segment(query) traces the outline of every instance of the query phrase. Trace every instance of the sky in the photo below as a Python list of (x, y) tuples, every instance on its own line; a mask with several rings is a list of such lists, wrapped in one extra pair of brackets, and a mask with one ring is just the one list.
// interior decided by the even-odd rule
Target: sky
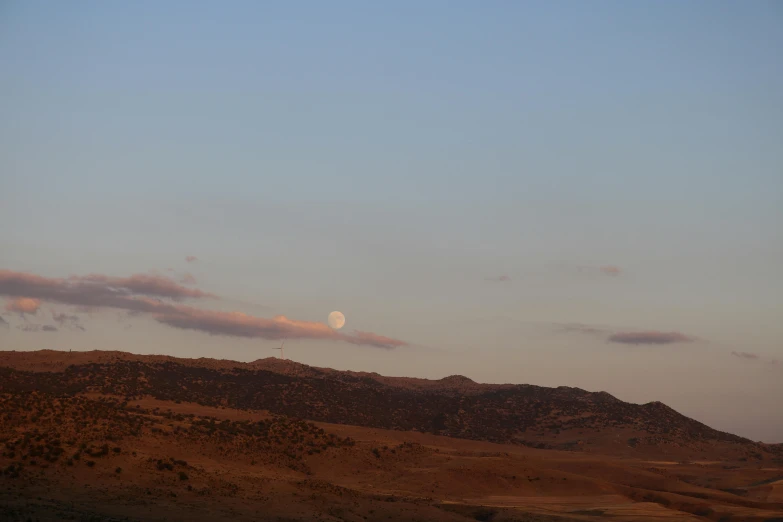
[[(776, 1), (546, 2), (128, 2), (11, 0), (0, 4), (0, 343), (1, 349), (114, 350), (248, 361), (272, 356), (284, 337), (287, 357), (310, 365), (430, 378), (461, 374), (478, 381), (578, 387), (641, 403), (658, 400), (712, 427), (763, 441), (783, 442), (783, 276), (783, 7)], [(323, 324), (333, 309), (345, 313), (346, 327), (337, 333)]]

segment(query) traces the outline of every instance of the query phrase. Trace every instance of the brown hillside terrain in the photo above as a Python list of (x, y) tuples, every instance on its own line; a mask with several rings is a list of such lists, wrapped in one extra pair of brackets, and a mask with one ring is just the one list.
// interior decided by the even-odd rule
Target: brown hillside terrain
[(757, 460), (781, 455), (781, 446), (762, 444), (715, 430), (684, 416), (658, 402), (639, 405), (623, 402), (604, 392), (593, 393), (572, 387), (549, 388), (527, 385), (481, 385), (458, 375), (439, 380), (401, 378), (317, 368), (272, 358), (248, 363), (208, 359), (181, 359), (165, 356), (146, 356), (115, 352), (39, 352), (0, 352), (0, 389), (8, 391), (45, 390), (54, 393), (82, 393), (95, 391), (131, 398), (149, 396), (163, 400), (181, 400), (205, 405), (269, 411), (317, 421), (420, 432), (495, 442), (509, 442), (541, 448), (609, 452), (614, 454), (664, 456), (677, 459), (711, 458), (712, 454)]
[[(102, 352), (65, 354), (56, 352), (0, 352), (0, 520), (424, 520), (565, 521), (588, 520), (645, 521), (678, 520), (783, 521), (783, 461), (776, 445), (763, 445), (712, 430), (659, 404), (633, 406), (608, 396), (570, 388), (481, 385), (460, 377), (435, 381), (400, 379), (315, 368), (279, 360), (263, 360), (248, 364)], [(486, 408), (512, 425), (482, 424)], [(584, 443), (567, 445), (570, 451), (551, 449), (578, 435)], [(442, 427), (433, 420), (457, 407), (457, 415), (447, 414)], [(385, 426), (384, 417), (393, 416), (395, 425)], [(461, 425), (460, 439), (452, 436)]]

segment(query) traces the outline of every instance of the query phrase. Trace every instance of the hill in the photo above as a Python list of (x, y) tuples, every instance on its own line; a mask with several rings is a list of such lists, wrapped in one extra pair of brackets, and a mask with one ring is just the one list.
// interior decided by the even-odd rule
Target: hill
[(522, 384), (480, 384), (460, 375), (437, 380), (389, 377), (371, 373), (336, 371), (273, 358), (246, 363), (209, 359), (183, 359), (165, 356), (146, 356), (117, 352), (39, 352), (0, 352), (0, 392), (44, 391), (54, 394), (102, 393), (132, 400), (147, 396), (162, 400), (192, 402), (203, 405), (266, 411), (316, 421), (406, 431), (416, 431), (452, 437), (531, 446), (547, 449), (612, 452), (616, 454), (663, 454), (680, 458), (729, 454), (756, 460), (777, 455), (779, 448), (718, 431), (684, 416), (658, 401), (641, 405), (623, 402), (604, 392), (595, 393), (568, 387), (549, 388)]
[[(115, 352), (0, 352), (0, 519), (12, 521), (272, 520), (371, 521), (464, 521), (570, 522), (610, 519), (618, 522), (704, 520), (731, 522), (780, 522), (783, 518), (783, 459), (776, 446), (762, 445), (708, 428), (658, 403), (634, 406), (604, 394), (569, 388), (479, 384), (459, 375), (436, 380), (387, 377), (369, 373), (344, 372), (273, 359), (243, 363), (221, 360), (144, 356)], [(571, 436), (581, 436), (581, 444), (568, 444)]]

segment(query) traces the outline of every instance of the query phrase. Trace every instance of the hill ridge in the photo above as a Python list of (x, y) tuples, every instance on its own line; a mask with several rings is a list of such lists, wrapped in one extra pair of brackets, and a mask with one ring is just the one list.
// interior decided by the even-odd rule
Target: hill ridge
[(714, 429), (684, 415), (658, 401), (641, 405), (625, 402), (606, 392), (592, 392), (565, 386), (553, 388), (524, 384), (481, 384), (463, 376), (449, 376), (438, 380), (382, 376), (376, 373), (344, 371), (312, 367), (302, 363), (269, 357), (247, 363), (206, 358), (188, 359), (157, 355), (141, 355), (116, 351), (60, 352), (48, 350), (33, 352), (0, 352), (0, 393), (17, 393), (35, 390), (56, 394), (99, 393), (125, 397), (128, 401), (145, 397), (284, 414), (314, 421), (407, 431), (416, 431), (459, 438), (526, 445), (539, 448), (582, 451), (607, 450), (618, 453), (683, 454), (714, 453), (719, 447), (747, 458), (760, 452), (776, 452), (775, 445), (766, 445)]

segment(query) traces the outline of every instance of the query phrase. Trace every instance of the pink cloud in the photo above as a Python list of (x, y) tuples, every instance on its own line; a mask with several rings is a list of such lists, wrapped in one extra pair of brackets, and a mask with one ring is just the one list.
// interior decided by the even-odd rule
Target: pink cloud
[[(142, 293), (163, 294), (161, 297), (179, 298), (190, 293), (191, 289), (179, 286), (169, 280), (167, 284), (159, 284), (143, 279), (148, 278), (155, 279), (155, 276), (144, 276), (140, 279), (134, 279), (125, 287), (119, 286), (133, 278), (111, 278), (104, 276), (73, 277), (66, 279), (48, 278), (28, 273), (0, 270), (0, 295), (15, 297), (26, 297), (75, 306), (85, 310), (93, 310), (101, 308), (115, 308), (149, 313), (159, 311), (162, 306), (174, 306), (146, 296), (133, 296), (134, 289)], [(167, 287), (171, 292), (166, 292)]]
[(401, 346), (407, 346), (407, 344), (403, 341), (383, 336), (369, 332), (358, 331), (354, 331), (353, 335), (345, 336), (343, 340), (352, 344), (365, 345), (370, 345), (376, 347), (389, 349)]
[(24, 297), (18, 297), (5, 305), (5, 311), (14, 312), (22, 314), (36, 314), (36, 313), (40, 307), (40, 300), (34, 298)]
[(215, 298), (216, 296), (197, 289), (187, 288), (166, 277), (157, 275), (137, 274), (124, 278), (107, 276), (98, 274), (92, 274), (85, 276), (71, 276), (71, 280), (89, 283), (98, 283), (107, 287), (135, 294), (140, 294), (174, 299), (189, 298)]
[(601, 272), (606, 275), (615, 277), (620, 275), (622, 273), (622, 269), (619, 267), (611, 265), (604, 265), (599, 268)]
[(189, 255), (185, 257), (185, 261), (189, 263), (192, 263), (198, 261), (198, 259), (197, 257), (192, 255)]
[(669, 344), (674, 343), (691, 342), (696, 339), (678, 332), (640, 331), (642, 332), (627, 332), (615, 333), (608, 338), (609, 342), (640, 345), (640, 344), (655, 345)]
[(389, 348), (407, 345), (404, 341), (394, 339), (367, 332), (344, 334), (333, 330), (323, 323), (294, 320), (281, 316), (270, 319), (252, 316), (239, 312), (223, 312), (206, 310), (164, 301), (158, 297), (167, 297), (172, 299), (208, 295), (182, 287), (171, 281), (154, 276), (132, 276), (128, 278), (114, 278), (98, 275), (63, 279), (47, 278), (32, 274), (0, 270), (0, 295), (13, 296), (31, 296), (37, 299), (82, 307), (120, 309), (132, 314), (149, 314), (160, 323), (177, 328), (194, 330), (216, 335), (272, 339), (290, 338), (335, 340), (353, 344)]
[(351, 334), (342, 334), (319, 322), (299, 321), (290, 319), (284, 316), (278, 316), (271, 319), (257, 317), (239, 312), (221, 312), (205, 310), (182, 306), (177, 306), (175, 311), (167, 310), (154, 316), (157, 321), (176, 328), (195, 330), (215, 335), (271, 339), (312, 339), (331, 340), (390, 349), (408, 344), (403, 341), (367, 332), (355, 332)]

